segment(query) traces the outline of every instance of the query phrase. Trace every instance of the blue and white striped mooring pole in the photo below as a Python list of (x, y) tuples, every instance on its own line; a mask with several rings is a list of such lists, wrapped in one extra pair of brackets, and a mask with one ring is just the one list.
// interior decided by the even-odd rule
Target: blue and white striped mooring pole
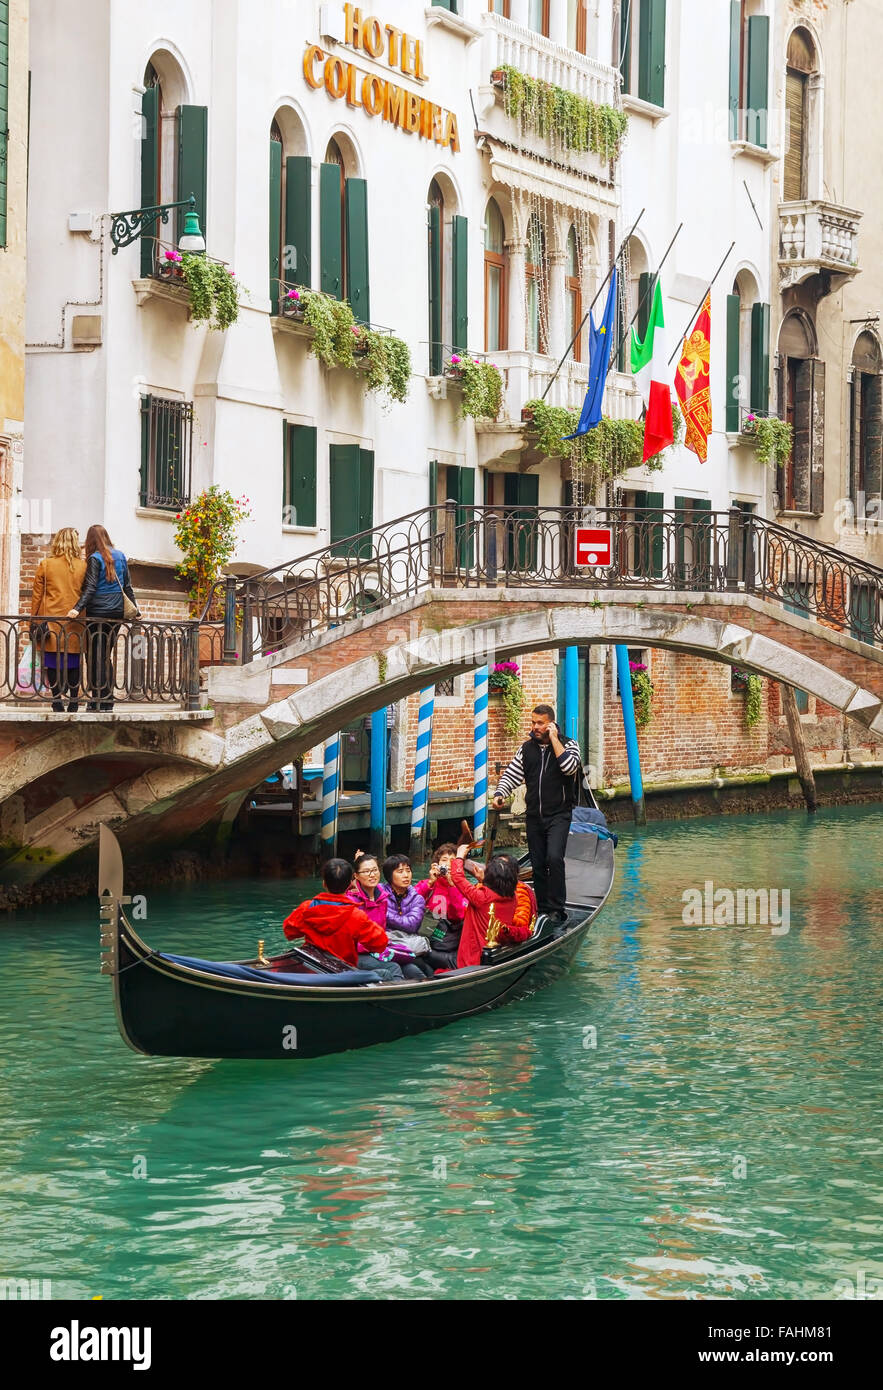
[(618, 682), (621, 702), (635, 824), (646, 824), (646, 814), (639, 753), (633, 695), (629, 663), (628, 648), (623, 645), (615, 645)]
[(488, 783), (488, 687), (489, 671), (488, 664), (475, 670), (474, 681), (474, 792), (473, 835), (476, 840), (484, 838), (487, 815)]
[(324, 861), (337, 855), (340, 755), (340, 733), (327, 740), (324, 746), (324, 766), (322, 786), (321, 839), (321, 856)]
[(379, 856), (381, 864), (386, 852), (387, 786), (387, 752), (388, 746), (387, 707), (383, 707), (371, 714), (370, 773), (370, 814), (369, 847), (371, 852)]
[(424, 856), (426, 845), (428, 800), (435, 691), (435, 685), (420, 690), (413, 798), (411, 819), (410, 852), (412, 857), (420, 859)]

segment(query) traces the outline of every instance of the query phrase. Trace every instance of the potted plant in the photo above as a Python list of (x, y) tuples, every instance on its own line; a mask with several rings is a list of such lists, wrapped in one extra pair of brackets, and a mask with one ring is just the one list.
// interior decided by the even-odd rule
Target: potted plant
[(191, 616), (202, 618), (200, 626), (200, 664), (211, 664), (217, 660), (219, 629), (221, 650), (223, 646), (223, 604), (215, 586), (236, 548), (240, 526), (251, 517), (248, 497), (234, 498), (230, 492), (213, 484), (176, 515), (177, 525), (172, 539), (183, 555), (175, 570), (176, 577), (189, 581), (189, 600)]
[(745, 709), (745, 727), (750, 730), (760, 722), (762, 711), (762, 682), (760, 677), (755, 674), (733, 668), (730, 686), (734, 693), (744, 694), (746, 698)]
[(462, 386), (463, 393), (460, 411), (461, 417), (495, 420), (501, 408), (503, 384), (502, 374), (496, 364), (484, 362), (467, 354), (453, 353), (445, 367), (445, 376)]
[(520, 731), (524, 704), (524, 692), (518, 665), (514, 662), (504, 661), (496, 663), (488, 678), (489, 694), (501, 694), (504, 710), (503, 725), (507, 736), (517, 737)]
[(191, 318), (195, 322), (206, 322), (212, 330), (225, 330), (237, 321), (239, 310), (239, 289), (234, 272), (218, 261), (209, 260), (205, 255), (185, 252), (181, 258), (181, 272), (189, 293)]

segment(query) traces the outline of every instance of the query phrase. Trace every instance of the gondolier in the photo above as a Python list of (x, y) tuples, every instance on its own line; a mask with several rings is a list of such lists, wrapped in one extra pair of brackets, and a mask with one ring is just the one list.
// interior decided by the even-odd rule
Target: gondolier
[(539, 705), (532, 710), (530, 735), (501, 775), (492, 802), (498, 809), (523, 781), (526, 787), (526, 830), (538, 910), (562, 921), (566, 918), (565, 906), (566, 898), (565, 857), (574, 801), (575, 777), (582, 764), (579, 746), (575, 739), (562, 739), (555, 720), (555, 712), (549, 705)]

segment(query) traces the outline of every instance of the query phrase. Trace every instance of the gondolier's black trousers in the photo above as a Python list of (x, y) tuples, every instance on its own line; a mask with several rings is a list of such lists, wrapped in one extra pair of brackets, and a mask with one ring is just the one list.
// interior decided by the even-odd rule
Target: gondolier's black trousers
[(564, 911), (566, 899), (565, 852), (573, 812), (569, 809), (549, 816), (527, 816), (526, 823), (527, 842), (533, 871), (533, 884), (540, 913)]

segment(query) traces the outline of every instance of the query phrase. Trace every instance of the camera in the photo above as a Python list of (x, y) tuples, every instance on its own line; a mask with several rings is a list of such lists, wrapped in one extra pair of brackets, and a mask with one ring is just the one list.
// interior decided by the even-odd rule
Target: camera
[(449, 866), (445, 865), (439, 865), (438, 871), (440, 875), (448, 875), (449, 871)]

